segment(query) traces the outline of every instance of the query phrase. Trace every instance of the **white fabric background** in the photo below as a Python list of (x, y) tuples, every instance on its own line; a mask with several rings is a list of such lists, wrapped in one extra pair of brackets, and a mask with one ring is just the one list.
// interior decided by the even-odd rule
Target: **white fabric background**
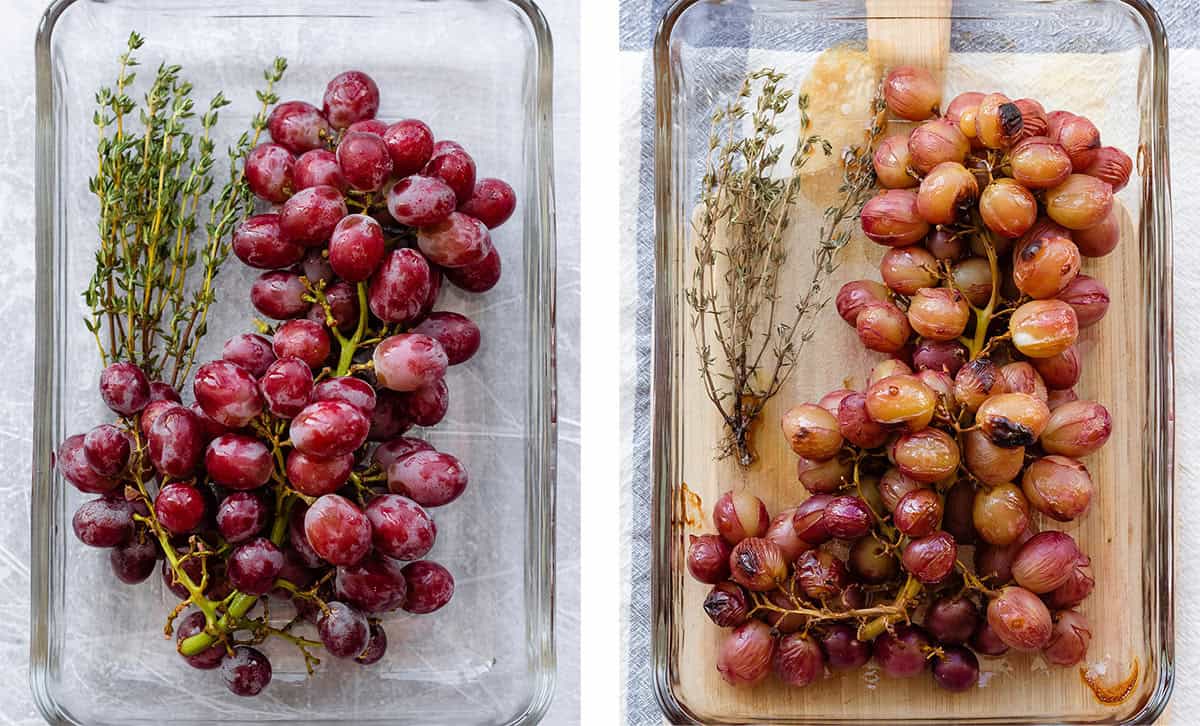
[[(0, 275), (0, 336), (6, 351), (6, 367), (0, 375), (0, 726), (29, 726), (43, 722), (32, 701), (28, 685), (29, 580), (29, 517), (33, 364), (34, 222), (34, 38), (46, 0), (4, 0), (0, 5), (0, 171), (0, 240), (4, 240)], [(539, 3), (549, 20), (555, 48), (554, 104), (558, 249), (558, 301), (559, 427), (557, 589), (558, 678), (554, 702), (544, 723), (559, 726), (579, 723), (579, 485), (579, 248), (579, 179), (578, 0), (543, 0)]]
[[(1175, 237), (1175, 341), (1177, 456), (1176, 481), (1176, 682), (1171, 704), (1159, 723), (1197, 723), (1200, 706), (1200, 557), (1200, 503), (1192, 493), (1200, 462), (1200, 320), (1195, 312), (1200, 293), (1200, 249), (1194, 235), (1200, 220), (1200, 197), (1193, 190), (1200, 163), (1200, 49), (1172, 48), (1170, 74), (1170, 137)], [(634, 426), (641, 414), (634, 410), (637, 363), (635, 331), (638, 321), (638, 290), (645, 294), (645, 282), (637, 280), (638, 245), (654, 218), (640, 207), (649, 197), (638, 186), (652, 183), (652, 173), (645, 173), (653, 146), (646, 114), (654, 113), (646, 95), (650, 53), (639, 48), (621, 51), (621, 201), (622, 281), (623, 425)], [(654, 704), (649, 673), (644, 664), (632, 662), (627, 655), (623, 677), (627, 724), (649, 724), (662, 721)], [(622, 474), (627, 487), (624, 505), (626, 572), (631, 570), (629, 542), (648, 536), (649, 521), (635, 513), (648, 493), (646, 484), (633, 482), (637, 459), (627, 443), (633, 438), (626, 429)], [(626, 654), (643, 652), (648, 630), (645, 620), (647, 589), (640, 569), (634, 566), (633, 584), (625, 581), (623, 623)]]

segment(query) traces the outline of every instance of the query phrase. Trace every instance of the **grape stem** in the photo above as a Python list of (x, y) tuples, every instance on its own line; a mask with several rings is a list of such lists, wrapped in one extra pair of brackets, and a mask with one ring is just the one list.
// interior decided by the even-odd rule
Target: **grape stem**
[(991, 346), (987, 339), (987, 333), (993, 318), (999, 297), (1001, 283), (999, 273), (997, 256), (992, 235), (993, 234), (983, 226), (979, 233), (987, 256), (992, 283), (988, 302), (983, 309), (975, 308), (976, 320), (976, 325), (973, 338), (967, 343), (969, 359), (974, 360), (985, 352), (989, 350)]
[(872, 641), (882, 633), (901, 617), (907, 618), (909, 605), (914, 603), (922, 590), (922, 585), (910, 574), (890, 607), (892, 612), (885, 613), (860, 626), (857, 635), (857, 639), (865, 641)]

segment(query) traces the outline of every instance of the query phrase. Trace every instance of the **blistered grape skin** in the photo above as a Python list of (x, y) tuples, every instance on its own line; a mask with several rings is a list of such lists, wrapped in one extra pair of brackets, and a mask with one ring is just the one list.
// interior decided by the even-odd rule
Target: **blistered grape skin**
[(286, 320), (303, 314), (311, 304), (304, 299), (307, 289), (298, 274), (285, 271), (269, 271), (262, 274), (251, 286), (250, 297), (252, 304), (257, 311), (266, 317), (278, 320)]
[(364, 514), (350, 501), (336, 494), (326, 494), (318, 499), (306, 512), (304, 520), (304, 533), (313, 550), (323, 559), (335, 565), (352, 565), (363, 559), (371, 548), (371, 531), (369, 522)]
[(334, 128), (344, 129), (357, 121), (374, 118), (379, 108), (380, 98), (379, 90), (374, 80), (368, 74), (355, 70), (350, 70), (339, 74), (329, 81), (324, 91), (322, 113)]
[(407, 586), (407, 594), (402, 608), (410, 613), (428, 614), (444, 607), (453, 597), (455, 585), (453, 576), (446, 568), (439, 564), (428, 560), (423, 560), (409, 563), (402, 569)]
[(387, 471), (388, 487), (392, 492), (406, 496), (425, 507), (437, 507), (450, 503), (463, 494), (468, 484), (468, 473), (457, 458), (444, 452), (428, 451), (418, 451), (396, 461), (389, 466)]
[(365, 442), (371, 422), (358, 408), (342, 400), (325, 400), (308, 404), (292, 421), (290, 427), (290, 437), (296, 449), (315, 457), (331, 458), (352, 452)]
[(428, 336), (416, 333), (404, 333), (386, 338), (380, 342), (373, 354), (374, 369), (379, 385), (390, 390), (408, 392), (435, 383), (444, 378), (448, 364), (448, 358), (440, 343)]
[(403, 605), (408, 589), (401, 562), (373, 552), (356, 564), (339, 566), (336, 572), (334, 587), (337, 597), (348, 602), (365, 613), (374, 614), (394, 611)]
[(383, 494), (372, 499), (364, 511), (372, 527), (375, 550), (389, 557), (400, 560), (416, 560), (425, 556), (433, 546), (438, 532), (434, 521), (420, 505), (408, 498), (394, 494)]
[(434, 136), (429, 127), (420, 120), (406, 119), (395, 123), (388, 127), (383, 136), (393, 163), (393, 172), (400, 177), (409, 176), (418, 172), (427, 164), (433, 153), (434, 145)]
[(205, 455), (205, 468), (211, 479), (226, 487), (237, 490), (248, 490), (263, 486), (270, 478), (274, 465), (274, 461), (270, 451), (262, 441), (251, 436), (229, 433), (216, 438), (208, 445)]
[[(88, 463), (85, 450), (86, 437), (80, 434), (69, 437), (61, 444), (56, 454), (55, 463), (60, 473), (77, 489), (85, 493), (100, 494), (116, 489), (120, 482), (116, 479), (103, 476), (95, 471)], [(164, 406), (172, 405), (164, 402)]]
[(368, 303), (372, 313), (385, 322), (404, 323), (412, 321), (419, 315), (430, 292), (432, 281), (430, 265), (424, 256), (416, 250), (404, 248), (387, 253), (371, 278), (368, 293)]
[(271, 212), (250, 217), (236, 227), (232, 239), (232, 250), (243, 263), (258, 269), (277, 269), (287, 267), (300, 261), (305, 256), (305, 247), (284, 237), (281, 229), (279, 215)]
[(313, 379), (312, 370), (306, 362), (294, 357), (275, 359), (259, 379), (259, 389), (268, 409), (272, 414), (281, 418), (291, 418), (297, 415), (308, 403), (313, 390)]
[(493, 246), (488, 228), (480, 221), (463, 213), (455, 211), (450, 213), (443, 221), (418, 230), (417, 242), (420, 249), (430, 261), (446, 268), (455, 268), (477, 264), (484, 260)]
[(224, 345), (222, 351), (222, 358), (238, 365), (245, 369), (252, 376), (257, 378), (263, 375), (268, 368), (276, 359), (271, 343), (266, 337), (258, 334), (240, 334), (229, 339)]
[(439, 178), (417, 175), (402, 178), (389, 188), (387, 194), (387, 203), (388, 211), (396, 221), (407, 226), (420, 227), (435, 225), (445, 220), (456, 209), (457, 199), (453, 190)]

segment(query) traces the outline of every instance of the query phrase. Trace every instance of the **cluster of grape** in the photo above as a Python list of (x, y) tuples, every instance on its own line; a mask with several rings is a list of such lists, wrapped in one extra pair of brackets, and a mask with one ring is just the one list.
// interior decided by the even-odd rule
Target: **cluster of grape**
[[(430, 614), (450, 601), (455, 582), (444, 566), (425, 558), (438, 531), (428, 510), (454, 502), (468, 486), (467, 471), (456, 458), (405, 432), (438, 424), (448, 408), (447, 367), (469, 360), (480, 347), (480, 330), (457, 312), (434, 311), (443, 277), (467, 292), (486, 292), (500, 279), (500, 259), (488, 233), (515, 211), (514, 191), (500, 179), (476, 179), (473, 158), (455, 141), (435, 141), (429, 127), (417, 119), (388, 124), (376, 119), (380, 92), (367, 74), (350, 70), (328, 82), (322, 110), (298, 100), (275, 106), (267, 123), (273, 142), (256, 146), (245, 159), (245, 180), (255, 196), (278, 207), (243, 221), (234, 232), (231, 249), (248, 266), (265, 270), (250, 290), (252, 305), (276, 324), (226, 341), (221, 359), (201, 364), (193, 379), (194, 404), (185, 405), (178, 390), (150, 378), (133, 361), (114, 362), (100, 374), (100, 396), (120, 420), (67, 439), (56, 454), (59, 472), (80, 491), (101, 496), (80, 506), (73, 518), (74, 533), (87, 545), (109, 548), (113, 572), (130, 585), (148, 579), (161, 559), (164, 582), (182, 601), (171, 616), (179, 651), (194, 668), (220, 669), (230, 691), (255, 696), (270, 682), (271, 663), (255, 645), (275, 636), (299, 645), (311, 670), (313, 647), (369, 665), (383, 657), (388, 642), (377, 616), (393, 610)], [(265, 596), (291, 601), (298, 615), (282, 627), (273, 626)], [(293, 631), (303, 620), (315, 624), (320, 641), (308, 640)]]
[[(978, 655), (997, 656), (1011, 649), (1038, 652), (1052, 665), (1073, 665), (1084, 659), (1091, 637), (1088, 621), (1076, 608), (1094, 589), (1089, 560), (1068, 533), (1038, 526), (1034, 516), (1057, 522), (1075, 521), (1089, 509), (1095, 486), (1082, 458), (1104, 446), (1112, 431), (1111, 416), (1101, 403), (1079, 400), (1074, 390), (1082, 370), (1077, 333), (1105, 316), (1110, 298), (1103, 283), (1080, 273), (1081, 259), (1111, 253), (1119, 239), (1113, 193), (1127, 184), (1133, 163), (1121, 150), (1101, 146), (1099, 132), (1089, 119), (1063, 111), (1045, 112), (1037, 101), (974, 92), (958, 95), (939, 116), (940, 89), (928, 72), (909, 67), (892, 70), (884, 84), (890, 114), (918, 125), (881, 141), (873, 160), (881, 192), (865, 204), (860, 217), (865, 236), (888, 248), (879, 266), (884, 284), (862, 279), (845, 284), (836, 297), (837, 310), (867, 348), (891, 356), (875, 365), (863, 391), (841, 389), (787, 411), (781, 427), (798, 460), (798, 478), (810, 497), (770, 518), (763, 501), (745, 492), (726, 493), (712, 512), (718, 534), (693, 537), (687, 562), (692, 576), (713, 586), (704, 608), (716, 625), (732, 629), (719, 650), (718, 669), (733, 685), (757, 684), (773, 671), (786, 684), (804, 687), (831, 669), (860, 668), (872, 658), (891, 677), (914, 677), (931, 665), (935, 683), (951, 692), (968, 689), (978, 682)], [(960, 546), (974, 547), (973, 566), (965, 565)]]

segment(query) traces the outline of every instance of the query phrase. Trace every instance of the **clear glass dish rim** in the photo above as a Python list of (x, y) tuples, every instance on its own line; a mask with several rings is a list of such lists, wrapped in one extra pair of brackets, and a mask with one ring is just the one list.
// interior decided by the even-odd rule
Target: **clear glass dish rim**
[[(674, 483), (677, 477), (679, 443), (674, 421), (678, 403), (675, 383), (681, 358), (677, 345), (679, 312), (674, 304), (679, 286), (674, 250), (683, 248), (678, 240), (679, 225), (674, 206), (680, 190), (681, 164), (674, 158), (673, 105), (676, 99), (671, 54), (672, 32), (687, 9), (712, 0), (674, 0), (658, 25), (653, 48), (653, 72), (655, 88), (655, 265), (651, 404), (652, 408), (651, 459), (652, 512), (651, 633), (654, 690), (660, 709), (672, 723), (701, 723), (701, 718), (676, 696), (672, 671), (673, 627), (676, 588), (681, 584), (679, 563), (675, 563)], [(1113, 0), (1131, 10), (1146, 26), (1152, 76), (1147, 139), (1149, 168), (1143, 192), (1142, 234), (1155, 252), (1143, 267), (1144, 289), (1151, 368), (1148, 376), (1150, 420), (1162, 422), (1154, 433), (1158, 443), (1144, 464), (1148, 480), (1159, 485), (1147, 487), (1144, 521), (1149, 544), (1145, 550), (1158, 577), (1145, 594), (1157, 618), (1153, 631), (1159, 640), (1158, 679), (1142, 709), (1119, 723), (1152, 723), (1166, 707), (1174, 685), (1174, 352), (1172, 315), (1172, 240), (1167, 128), (1168, 51), (1164, 27), (1156, 11), (1144, 0)], [(847, 720), (843, 718), (806, 716), (802, 719), (772, 719), (770, 723), (839, 726), (868, 723), (908, 724), (927, 723), (927, 719)], [(1001, 715), (965, 720), (951, 716), (939, 723), (1007, 723), (1012, 720)], [(743, 723), (705, 716), (702, 723)], [(799, 5), (821, 0), (782, 0)], [(1055, 4), (1061, 0), (1040, 0), (1038, 5)]]
[[(535, 0), (490, 0), (510, 6), (524, 19), (533, 48), (531, 73), (536, 102), (530, 114), (534, 128), (525, 148), (529, 158), (525, 170), (530, 197), (525, 206), (525, 319), (530, 331), (527, 393), (525, 515), (527, 521), (524, 574), (527, 665), (534, 673), (529, 700), (505, 724), (537, 724), (550, 707), (556, 679), (555, 622), (555, 526), (557, 458), (556, 252), (553, 145), (553, 40), (546, 20)], [(77, 724), (55, 701), (47, 678), (50, 659), (53, 583), (50, 570), (56, 551), (52, 534), (58, 493), (52, 463), (57, 416), (53, 386), (56, 292), (61, 281), (56, 267), (56, 201), (63, 194), (59, 183), (51, 41), (58, 20), (69, 7), (86, 0), (52, 0), (40, 20), (35, 42), (37, 119), (35, 161), (36, 250), (35, 255), (35, 372), (31, 514), (30, 686), (36, 706), (49, 724)], [(383, 718), (355, 723), (390, 723)]]

